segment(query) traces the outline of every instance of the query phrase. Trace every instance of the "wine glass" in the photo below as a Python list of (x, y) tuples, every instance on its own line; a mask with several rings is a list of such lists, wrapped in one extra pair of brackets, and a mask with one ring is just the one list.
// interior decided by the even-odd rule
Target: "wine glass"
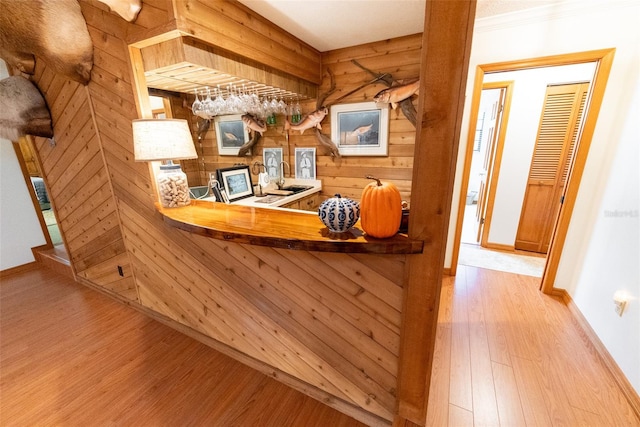
[(219, 85), (218, 86), (216, 90), (215, 97), (215, 98), (212, 102), (212, 108), (215, 112), (215, 116), (216, 115), (224, 114), (225, 112), (226, 107), (226, 103), (223, 97), (222, 92)]
[(195, 99), (192, 105), (192, 110), (193, 114), (197, 115), (201, 112), (202, 108), (202, 103), (199, 98), (198, 96), (197, 89), (194, 89), (195, 95)]

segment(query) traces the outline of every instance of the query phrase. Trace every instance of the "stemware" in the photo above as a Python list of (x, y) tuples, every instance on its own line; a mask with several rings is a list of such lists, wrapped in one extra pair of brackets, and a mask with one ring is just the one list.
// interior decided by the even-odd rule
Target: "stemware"
[(225, 114), (226, 108), (226, 103), (223, 97), (222, 92), (219, 85), (218, 84), (215, 94), (215, 98), (212, 102), (212, 110), (214, 111), (214, 115), (218, 115)]
[(284, 114), (286, 114), (288, 107), (286, 103), (282, 97), (281, 97), (279, 101), (278, 102), (278, 109), (279, 113)]
[(197, 89), (194, 89), (195, 95), (195, 99), (192, 105), (192, 110), (193, 114), (197, 115), (201, 112), (202, 108), (202, 103), (199, 98), (198, 96)]
[(293, 95), (286, 95), (280, 91), (272, 91), (265, 94), (263, 89), (256, 86), (247, 89), (246, 84), (238, 85), (229, 82), (224, 90), (219, 83), (215, 88), (206, 87), (202, 90), (194, 89), (195, 99), (192, 105), (192, 110), (195, 115), (206, 119), (210, 119), (216, 116), (228, 114), (250, 114), (262, 120), (269, 119), (269, 124), (275, 124), (277, 114), (290, 115), (294, 124), (301, 119), (301, 110), (298, 98), (294, 99)]

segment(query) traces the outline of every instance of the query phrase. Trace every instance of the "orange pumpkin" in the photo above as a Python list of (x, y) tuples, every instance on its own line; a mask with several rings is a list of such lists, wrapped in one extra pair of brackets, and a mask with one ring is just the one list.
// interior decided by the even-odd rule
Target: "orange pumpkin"
[(364, 188), (360, 204), (360, 215), (362, 228), (367, 235), (377, 238), (385, 238), (393, 236), (397, 233), (401, 222), (402, 214), (402, 202), (400, 193), (397, 187), (392, 183), (384, 183), (372, 176), (367, 176), (368, 179), (373, 179), (376, 181), (369, 184)]

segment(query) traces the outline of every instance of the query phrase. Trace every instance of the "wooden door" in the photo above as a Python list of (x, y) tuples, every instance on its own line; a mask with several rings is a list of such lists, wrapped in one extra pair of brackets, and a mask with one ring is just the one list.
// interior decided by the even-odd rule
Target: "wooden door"
[(531, 165), (515, 244), (515, 248), (534, 252), (547, 253), (553, 228), (562, 200), (563, 191), (566, 184), (580, 131), (581, 123), (589, 86), (588, 82), (565, 85), (548, 86)]
[(477, 241), (481, 241), (481, 246), (486, 246), (488, 238), (488, 233), (489, 229), (487, 219), (490, 214), (489, 209), (490, 183), (492, 179), (497, 151), (497, 145), (500, 126), (502, 125), (502, 116), (504, 109), (505, 97), (507, 90), (507, 86), (493, 88), (489, 83), (484, 90), (499, 90), (499, 95), (492, 104), (487, 131), (487, 145), (483, 160), (477, 210), (476, 214), (479, 224), (477, 235)]
[(20, 137), (18, 141), (19, 147), (29, 176), (36, 177), (41, 177), (42, 175), (39, 168), (34, 155), (33, 149), (26, 137)]

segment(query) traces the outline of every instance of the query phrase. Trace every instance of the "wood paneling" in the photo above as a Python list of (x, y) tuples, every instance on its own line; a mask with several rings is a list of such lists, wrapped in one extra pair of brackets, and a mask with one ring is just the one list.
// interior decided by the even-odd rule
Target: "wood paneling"
[(26, 169), (26, 173), (30, 176), (34, 177), (38, 177), (41, 175), (38, 166), (37, 162), (30, 144), (25, 137), (21, 137), (18, 142), (21, 155)]
[[(386, 419), (391, 420), (394, 402), (396, 351), (399, 338), (396, 325), (399, 317), (401, 287), (388, 279), (367, 268), (349, 255), (335, 254), (328, 259), (305, 251), (291, 251), (231, 243), (202, 237), (148, 222), (135, 211), (122, 207), (125, 237), (132, 246), (133, 259), (143, 304), (163, 314), (338, 397)], [(326, 273), (331, 279), (320, 280), (309, 274), (309, 270)], [(303, 264), (289, 260), (293, 254), (305, 260)], [(350, 310), (345, 312), (338, 311), (337, 306)]]
[[(146, 164), (134, 162), (130, 122), (137, 117), (133, 79), (125, 40), (144, 23), (145, 4), (135, 27), (114, 21), (112, 14), (91, 0), (80, 2), (97, 52), (91, 80), (86, 88), (63, 80), (44, 68), (39, 74), (40, 86), (53, 108), (57, 146), (51, 147), (46, 140), (39, 140), (38, 151), (51, 174), (49, 183), (54, 187), (53, 201), (60, 204), (61, 229), (68, 234), (67, 249), (80, 280), (130, 300), (139, 300), (142, 306), (288, 376), (301, 389), (313, 390), (313, 395), (374, 425), (392, 422), (396, 406), (397, 374), (405, 255), (330, 254), (245, 245), (206, 238), (168, 227), (154, 209), (153, 184)], [(398, 178), (400, 187), (409, 192), (411, 163), (410, 151), (395, 147), (411, 146), (412, 129), (393, 115), (391, 144), (399, 159), (372, 158), (369, 166), (362, 168), (355, 159), (345, 159), (342, 166), (325, 157), (319, 160), (338, 186), (342, 176), (358, 195), (366, 182), (360, 177), (377, 167), (384, 177)], [(213, 168), (249, 160), (218, 156), (212, 149), (204, 161)], [(267, 131), (261, 146), (285, 144), (281, 125)], [(288, 147), (316, 145), (314, 136), (292, 136)], [(417, 74), (419, 38), (414, 38), (414, 67)], [(353, 78), (370, 81), (370, 77), (352, 67)], [(174, 101), (174, 116), (189, 112)], [(351, 102), (364, 99), (364, 93), (354, 95)], [(216, 139), (207, 133), (211, 149)]]
[(317, 85), (288, 75), (278, 70), (267, 67), (250, 59), (205, 43), (190, 38), (182, 37), (146, 47), (140, 50), (143, 61), (147, 86), (167, 91), (193, 94), (195, 90), (218, 87), (225, 92), (229, 84), (244, 91), (264, 96), (315, 98), (317, 94)]
[[(415, 140), (415, 129), (399, 110), (390, 110), (388, 156), (377, 157), (361, 156), (334, 158), (317, 140), (312, 130), (308, 130), (303, 134), (291, 131), (288, 138), (284, 130), (283, 116), (278, 116), (278, 124), (270, 126), (252, 150), (252, 155), (245, 157), (218, 155), (217, 141), (213, 124), (198, 143), (199, 161), (182, 162), (184, 170), (187, 174), (190, 185), (207, 185), (209, 173), (219, 168), (231, 166), (236, 163), (247, 164), (263, 161), (262, 148), (283, 147), (283, 157), (291, 166), (290, 176), (294, 176), (294, 153), (296, 147), (316, 147), (317, 176), (323, 180), (322, 198), (328, 198), (339, 192), (342, 196), (360, 200), (363, 188), (370, 182), (364, 176), (373, 174), (383, 180), (393, 182), (400, 190), (404, 200), (410, 201)], [(335, 75), (337, 90), (325, 103), (330, 104), (352, 90), (374, 78), (351, 61), (355, 60), (376, 73), (389, 73), (398, 80), (418, 77), (420, 69), (421, 34), (373, 43), (365, 45), (323, 53), (322, 59), (323, 77), (319, 90), (320, 95), (330, 88), (329, 68)], [(382, 83), (368, 86), (338, 101), (338, 104), (371, 101), (375, 94), (386, 87)], [(187, 109), (173, 116), (191, 120), (193, 130), (197, 128), (197, 120)], [(331, 118), (329, 113), (322, 122), (322, 133), (331, 138)], [(300, 102), (304, 115), (312, 112), (316, 108), (315, 101)], [(192, 105), (194, 96), (184, 96), (186, 104)]]
[(50, 107), (54, 123), (54, 142), (44, 138), (35, 138), (36, 153), (59, 226), (75, 274), (81, 277), (91, 277), (93, 282), (131, 300), (137, 300), (137, 294), (130, 275), (119, 275), (118, 267), (131, 271), (123, 242), (112, 192), (108, 184), (107, 174), (93, 120), (86, 89), (82, 85), (54, 74), (41, 61), (37, 61), (38, 70), (34, 78)]
[(178, 23), (178, 29), (196, 39), (214, 41), (219, 47), (292, 75), (317, 84), (320, 79), (320, 56), (319, 52), (303, 42), (293, 37), (286, 31), (277, 27), (245, 6), (237, 2), (230, 2), (195, 0), (173, 2), (176, 15), (181, 17)]

